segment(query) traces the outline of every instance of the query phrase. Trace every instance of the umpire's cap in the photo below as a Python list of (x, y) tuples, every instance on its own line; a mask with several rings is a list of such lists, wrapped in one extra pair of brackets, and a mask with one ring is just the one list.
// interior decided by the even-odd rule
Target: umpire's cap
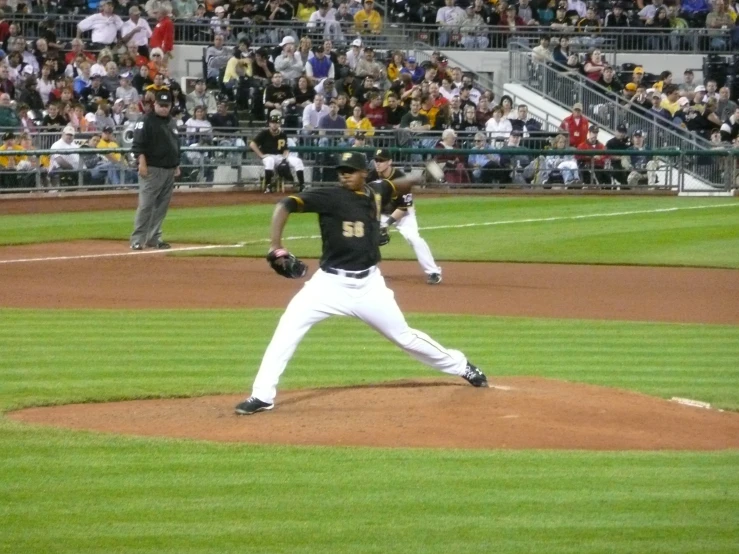
[(392, 159), (390, 153), (391, 152), (387, 149), (379, 149), (375, 152), (374, 159), (374, 160), (379, 161), (388, 161)]
[(347, 169), (359, 171), (366, 171), (368, 167), (366, 156), (360, 152), (344, 152), (341, 156), (337, 169), (340, 171), (343, 169)]
[(162, 104), (172, 104), (172, 94), (167, 90), (161, 90), (157, 92), (155, 98), (157, 103)]

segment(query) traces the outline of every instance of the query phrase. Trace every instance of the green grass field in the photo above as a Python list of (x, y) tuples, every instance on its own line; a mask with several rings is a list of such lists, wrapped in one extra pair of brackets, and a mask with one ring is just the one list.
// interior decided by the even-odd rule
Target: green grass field
[[(739, 553), (739, 453), (499, 451), (281, 447), (126, 437), (25, 426), (1, 416), (0, 421), (0, 553), (256, 553), (397, 552), (440, 553)], [(0, 309), (0, 412), (27, 406), (122, 399), (247, 392), (280, 310), (158, 311)], [(650, 264), (739, 268), (739, 202), (730, 199), (624, 198), (421, 198), (418, 216), (425, 235), (438, 259)], [(534, 375), (631, 389), (663, 397), (687, 396), (739, 411), (739, 326), (723, 326), (407, 314), (410, 321), (444, 343), (461, 348), (492, 375)], [(314, 328), (300, 347), (283, 380), (285, 389), (373, 382), (433, 375), (356, 321), (330, 320)], [(217, 252), (224, 255), (263, 255), (271, 209), (268, 205), (172, 210), (166, 223), (167, 238), (175, 242), (247, 245)], [(125, 239), (131, 227), (131, 211), (0, 217), (0, 244), (14, 244), (90, 238)], [(305, 238), (318, 233), (314, 215), (291, 219), (287, 234)], [(286, 243), (302, 257), (319, 253), (317, 240), (304, 238)], [(385, 257), (406, 259), (413, 254), (396, 234)]]

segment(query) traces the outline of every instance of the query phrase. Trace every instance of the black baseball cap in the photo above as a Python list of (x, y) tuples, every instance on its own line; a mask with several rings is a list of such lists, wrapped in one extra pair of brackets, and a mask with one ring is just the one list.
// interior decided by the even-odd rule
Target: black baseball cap
[(616, 131), (625, 133), (627, 132), (627, 128), (625, 124), (620, 124), (616, 127)]
[(155, 98), (157, 103), (162, 104), (172, 104), (172, 97), (171, 93), (167, 90), (161, 90), (157, 92)]
[(367, 171), (367, 158), (362, 152), (344, 152), (341, 156), (337, 169), (340, 171), (343, 169), (351, 169), (357, 171)]
[(113, 133), (114, 131), (113, 127), (111, 126), (104, 126), (102, 130), (103, 133)]
[(589, 132), (597, 134), (599, 131), (599, 127), (596, 125), (591, 125), (589, 128)]
[(281, 116), (280, 114), (271, 114), (269, 118), (269, 121), (272, 122), (281, 122), (282, 117)]
[(3, 141), (15, 139), (15, 133), (11, 131), (7, 131), (9, 132), (4, 133), (2, 137), (2, 139)]
[(637, 129), (631, 134), (634, 136), (636, 136), (643, 137), (643, 133), (641, 130)]
[(390, 153), (391, 152), (387, 149), (379, 149), (375, 152), (374, 159), (377, 161), (388, 161), (392, 159)]

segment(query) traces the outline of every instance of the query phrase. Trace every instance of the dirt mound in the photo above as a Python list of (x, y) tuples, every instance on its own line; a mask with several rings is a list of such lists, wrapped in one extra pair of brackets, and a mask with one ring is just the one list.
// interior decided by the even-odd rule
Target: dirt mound
[(25, 409), (8, 415), (13, 419), (29, 423), (134, 435), (161, 436), (214, 441), (303, 445), (507, 449), (651, 450), (659, 449), (704, 450), (739, 448), (739, 414), (691, 407), (629, 391), (536, 378), (494, 378), (494, 389), (476, 389), (454, 379), (406, 381), (360, 386), (282, 392), (273, 411), (249, 416), (235, 416), (232, 409), (244, 396), (216, 396), (184, 399), (146, 400)]

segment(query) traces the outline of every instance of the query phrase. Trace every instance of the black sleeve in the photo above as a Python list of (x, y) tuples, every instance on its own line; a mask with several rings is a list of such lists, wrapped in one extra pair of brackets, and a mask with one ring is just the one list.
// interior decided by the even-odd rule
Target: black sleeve
[(385, 205), (392, 201), (396, 200), (398, 195), (394, 184), (390, 180), (382, 179), (371, 182), (368, 186), (381, 195), (381, 205)]
[(413, 196), (410, 192), (403, 195), (398, 195), (394, 202), (394, 206), (396, 209), (400, 209), (405, 211), (413, 205)]
[(148, 118), (145, 117), (136, 122), (134, 127), (134, 131), (132, 147), (132, 153), (134, 153), (136, 157), (146, 152), (149, 134), (149, 123)]
[(337, 197), (336, 191), (329, 187), (321, 187), (290, 196), (284, 201), (294, 203), (294, 209), (290, 209), (290, 206), (286, 202), (286, 206), (289, 211), (309, 213), (328, 214), (335, 212)]
[(264, 139), (265, 133), (269, 132), (266, 130), (262, 130), (252, 139), (254, 143), (258, 146), (261, 151), (263, 146), (264, 142)]

